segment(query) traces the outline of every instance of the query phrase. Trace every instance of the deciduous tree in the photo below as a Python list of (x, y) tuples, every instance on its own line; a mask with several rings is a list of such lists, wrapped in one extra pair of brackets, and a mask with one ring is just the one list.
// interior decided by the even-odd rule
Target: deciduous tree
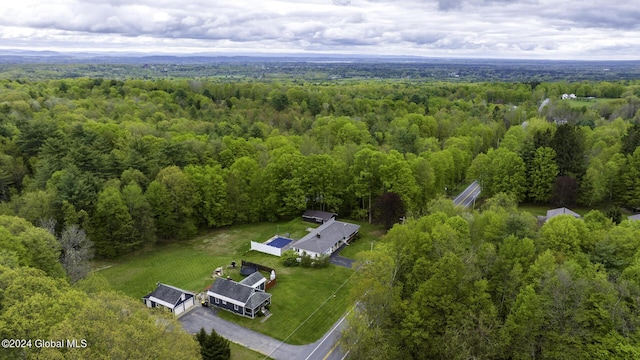
[(88, 275), (91, 269), (90, 264), (94, 254), (93, 243), (87, 237), (84, 231), (76, 225), (73, 225), (64, 229), (61, 234), (59, 240), (62, 252), (61, 258), (61, 262), (71, 282), (74, 283)]
[(153, 244), (156, 240), (156, 228), (152, 208), (141, 188), (134, 180), (122, 188), (122, 196), (124, 203), (128, 210), (132, 220), (133, 232), (133, 237), (136, 241), (133, 242), (135, 247), (141, 246), (145, 244)]
[(92, 218), (91, 230), (90, 234), (95, 244), (96, 254), (105, 257), (114, 257), (120, 254), (128, 252), (132, 248), (134, 248), (138, 240), (133, 237), (133, 224), (131, 216), (119, 190), (117, 187), (107, 187), (100, 193), (96, 206), (96, 210)]
[(150, 204), (152, 209), (157, 230), (160, 237), (169, 238), (185, 239), (195, 234), (197, 230), (194, 220), (195, 188), (193, 184), (178, 166), (171, 166), (161, 170), (154, 181), (150, 184), (145, 195)]
[(184, 172), (195, 189), (194, 213), (200, 224), (210, 227), (222, 226), (228, 224), (223, 217), (226, 205), (227, 185), (224, 180), (222, 168), (218, 165), (214, 166), (204, 166), (190, 165), (184, 168)]
[(545, 147), (541, 147), (536, 150), (532, 165), (529, 174), (529, 195), (535, 202), (548, 202), (551, 198), (554, 182), (558, 173), (558, 168), (555, 162), (555, 151), (551, 148)]

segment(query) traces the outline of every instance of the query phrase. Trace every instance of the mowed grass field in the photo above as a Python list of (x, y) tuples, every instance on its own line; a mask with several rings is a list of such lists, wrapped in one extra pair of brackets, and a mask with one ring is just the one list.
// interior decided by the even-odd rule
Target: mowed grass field
[[(291, 268), (282, 266), (278, 257), (249, 250), (251, 240), (262, 242), (276, 234), (289, 234), (294, 240), (306, 235), (306, 228), (316, 226), (296, 218), (290, 222), (249, 224), (215, 230), (188, 241), (159, 244), (152, 250), (124, 257), (110, 263), (104, 262), (95, 265), (104, 268), (98, 272), (105, 277), (113, 288), (138, 299), (154, 290), (158, 281), (198, 293), (213, 282), (212, 274), (217, 267), (224, 267), (225, 275), (237, 280), (243, 279), (238, 270), (242, 259), (268, 266), (276, 269), (278, 284), (268, 291), (272, 294), (271, 317), (261, 323), (262, 318), (251, 320), (220, 310), (221, 317), (291, 344), (306, 344), (318, 340), (351, 307), (349, 295), (354, 270), (333, 266), (321, 269), (295, 267)], [(342, 254), (353, 258), (356, 252), (370, 249), (370, 242), (375, 241), (383, 233), (376, 227), (362, 223), (361, 237)], [(235, 269), (228, 267), (233, 260), (239, 265)]]
[[(546, 216), (547, 211), (556, 208), (555, 206), (548, 204), (542, 204), (522, 203), (518, 205), (518, 209), (528, 212), (535, 216)], [(607, 204), (594, 207), (574, 206), (568, 207), (573, 211), (583, 216), (592, 210), (598, 210), (605, 214), (606, 214), (608, 209), (615, 205), (608, 205)], [(631, 213), (625, 209), (621, 209), (623, 219)]]
[(603, 103), (613, 103), (611, 104), (619, 103), (623, 103), (627, 102), (623, 99), (617, 98), (594, 98), (590, 99), (573, 99), (561, 100), (573, 108), (582, 108), (583, 106), (587, 108), (593, 107)]

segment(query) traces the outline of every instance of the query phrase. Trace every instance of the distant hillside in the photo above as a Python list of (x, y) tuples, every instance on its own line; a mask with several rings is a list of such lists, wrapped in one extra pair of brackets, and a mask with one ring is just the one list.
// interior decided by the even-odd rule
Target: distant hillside
[(63, 53), (52, 51), (0, 50), (0, 77), (9, 79), (24, 78), (34, 79), (75, 77), (132, 78), (176, 77), (189, 78), (197, 77), (218, 78), (292, 79), (303, 80), (378, 79), (469, 81), (499, 81), (520, 82), (604, 80), (630, 80), (640, 78), (640, 61), (570, 61), (491, 59), (431, 58), (412, 56), (375, 56), (344, 54), (248, 54), (228, 53), (220, 54), (204, 53), (186, 54), (106, 53)]

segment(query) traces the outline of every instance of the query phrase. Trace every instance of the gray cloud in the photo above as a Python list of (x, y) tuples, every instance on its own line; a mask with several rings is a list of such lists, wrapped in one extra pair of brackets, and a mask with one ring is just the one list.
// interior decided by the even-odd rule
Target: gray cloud
[(266, 2), (249, 2), (222, 0), (213, 5), (207, 0), (118, 0), (58, 0), (54, 2), (43, 2), (39, 0), (23, 0), (5, 5), (0, 15), (0, 47), (66, 47), (99, 49), (114, 48), (155, 51), (160, 50), (185, 52), (212, 49), (295, 51), (357, 52), (375, 54), (405, 54), (434, 56), (541, 57), (561, 58), (606, 55), (613, 46), (620, 57), (640, 57), (640, 28), (636, 19), (640, 18), (640, 10), (632, 4), (614, 5), (603, 0), (592, 0), (579, 3), (544, 0), (273, 0)]
[(501, 5), (510, 4), (525, 3), (536, 3), (538, 0), (437, 0), (438, 4), (438, 9), (442, 11), (461, 10), (465, 5), (476, 6), (492, 6), (496, 4)]
[(448, 11), (452, 10), (459, 9), (462, 7), (463, 0), (438, 0), (438, 9), (442, 11)]
[(565, 15), (568, 20), (583, 27), (593, 27), (598, 28), (631, 30), (640, 29), (640, 24), (638, 20), (640, 19), (640, 8), (635, 4), (625, 4), (617, 7), (603, 6), (604, 4), (595, 5), (591, 4), (585, 4), (585, 6), (579, 6), (572, 12)]
[(443, 38), (442, 34), (433, 33), (417, 31), (406, 31), (401, 34), (401, 40), (418, 45), (434, 44), (435, 43)]

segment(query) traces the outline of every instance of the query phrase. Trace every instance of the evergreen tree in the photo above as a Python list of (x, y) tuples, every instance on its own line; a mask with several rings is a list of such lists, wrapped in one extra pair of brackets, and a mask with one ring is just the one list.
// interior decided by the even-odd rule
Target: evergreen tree
[(229, 360), (231, 357), (229, 343), (226, 339), (216, 333), (214, 329), (212, 329), (210, 334), (207, 334), (204, 328), (202, 328), (197, 335), (196, 333), (196, 339), (200, 345), (202, 358), (204, 360)]
[(556, 161), (560, 175), (572, 175), (579, 179), (583, 176), (586, 169), (584, 159), (585, 150), (584, 147), (584, 136), (579, 127), (571, 125), (566, 124), (558, 126), (552, 142), (552, 146), (557, 153)]

